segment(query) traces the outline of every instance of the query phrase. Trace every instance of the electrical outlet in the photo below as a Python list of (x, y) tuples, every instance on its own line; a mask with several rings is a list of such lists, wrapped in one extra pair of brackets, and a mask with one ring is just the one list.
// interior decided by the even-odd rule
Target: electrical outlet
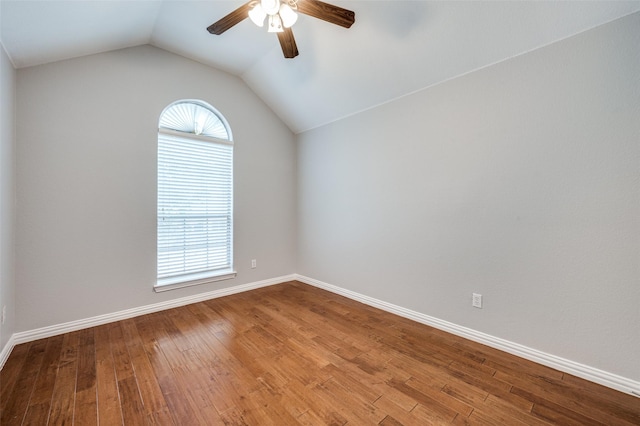
[(1, 324), (4, 324), (6, 319), (6, 305), (4, 305), (2, 309), (1, 318)]
[(482, 296), (481, 294), (473, 293), (472, 296), (472, 306), (478, 308), (482, 308)]
[(251, 268), (255, 268), (257, 267), (257, 263), (256, 259), (252, 259), (251, 262)]

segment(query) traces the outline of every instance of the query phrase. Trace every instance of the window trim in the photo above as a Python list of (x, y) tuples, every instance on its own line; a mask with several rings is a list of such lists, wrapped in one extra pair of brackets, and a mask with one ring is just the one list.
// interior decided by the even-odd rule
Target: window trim
[(175, 277), (166, 278), (157, 280), (153, 288), (156, 293), (176, 289), (188, 287), (220, 281), (236, 278), (237, 272), (232, 268), (229, 269), (219, 270), (212, 272), (197, 273)]
[[(231, 234), (229, 266), (228, 268), (189, 273), (163, 278), (158, 278), (158, 263), (156, 263), (156, 281), (153, 286), (153, 290), (157, 293), (182, 288), (220, 281), (232, 279), (236, 277), (237, 273), (234, 266), (234, 233), (233, 206), (234, 204), (233, 189), (234, 174), (232, 168), (231, 175)], [(174, 102), (165, 108), (160, 116), (160, 122), (164, 113), (175, 105), (182, 103), (193, 103), (205, 108), (217, 117), (224, 126), (230, 139), (223, 139), (213, 136), (200, 135), (193, 133), (183, 132), (159, 126), (156, 143), (159, 144), (162, 136), (176, 140), (184, 139), (187, 140), (203, 141), (220, 145), (227, 145), (233, 148), (234, 144), (230, 127), (225, 118), (214, 108), (208, 104), (202, 101), (191, 99), (187, 99)], [(156, 221), (156, 242), (159, 236), (158, 229), (159, 223)], [(156, 203), (158, 206), (158, 200), (159, 194), (156, 192)], [(155, 189), (159, 189), (157, 180)], [(158, 253), (156, 253), (156, 262), (158, 261)], [(231, 159), (233, 159), (233, 150)]]

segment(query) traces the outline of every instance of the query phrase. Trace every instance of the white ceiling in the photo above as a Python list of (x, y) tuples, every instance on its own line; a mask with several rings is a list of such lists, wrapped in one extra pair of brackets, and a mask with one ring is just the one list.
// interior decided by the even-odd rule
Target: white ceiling
[(293, 28), (300, 54), (296, 59), (284, 59), (276, 36), (246, 20), (220, 36), (210, 35), (206, 27), (241, 5), (245, 1), (198, 0), (111, 0), (60, 1), (0, 0), (0, 39), (16, 68), (25, 67), (142, 44), (149, 44), (240, 76), (281, 118), (296, 133), (311, 129), (438, 83), (545, 45), (640, 10), (640, 1), (362, 1), (324, 0), (355, 11), (356, 22), (349, 30), (303, 15)]

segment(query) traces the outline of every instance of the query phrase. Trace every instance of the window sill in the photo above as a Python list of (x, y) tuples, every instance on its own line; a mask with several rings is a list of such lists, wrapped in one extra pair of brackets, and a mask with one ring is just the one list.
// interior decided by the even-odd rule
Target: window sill
[(158, 280), (154, 286), (154, 292), (162, 292), (182, 288), (198, 285), (236, 278), (237, 272), (230, 269), (229, 270), (217, 271), (213, 274), (209, 273), (195, 274)]

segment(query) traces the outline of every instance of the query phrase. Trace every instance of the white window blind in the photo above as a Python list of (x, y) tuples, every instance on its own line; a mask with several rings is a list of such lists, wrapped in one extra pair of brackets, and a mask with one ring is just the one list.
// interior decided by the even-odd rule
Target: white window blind
[[(220, 119), (211, 111), (201, 105), (192, 103), (178, 103), (166, 110), (161, 119), (158, 137), (158, 170), (157, 267), (158, 286), (169, 285), (232, 273), (233, 229), (233, 145), (231, 141), (218, 138), (229, 135)], [(217, 137), (206, 136), (207, 122), (210, 128), (215, 128)], [(182, 119), (176, 122), (176, 111), (182, 115)]]

